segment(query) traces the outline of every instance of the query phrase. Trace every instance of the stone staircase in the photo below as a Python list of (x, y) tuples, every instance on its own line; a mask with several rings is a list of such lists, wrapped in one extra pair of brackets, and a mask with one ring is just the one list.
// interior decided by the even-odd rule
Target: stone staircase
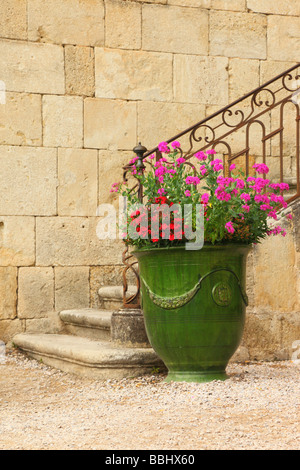
[(99, 291), (100, 302), (104, 309), (80, 309), (66, 310), (58, 313), (63, 326), (61, 334), (19, 334), (14, 337), (13, 341), (16, 346), (31, 357), (48, 365), (66, 372), (97, 380), (119, 379), (144, 375), (159, 370), (165, 370), (165, 366), (150, 346), (145, 331), (143, 316), (140, 310), (128, 309), (122, 309), (122, 286), (103, 287)]

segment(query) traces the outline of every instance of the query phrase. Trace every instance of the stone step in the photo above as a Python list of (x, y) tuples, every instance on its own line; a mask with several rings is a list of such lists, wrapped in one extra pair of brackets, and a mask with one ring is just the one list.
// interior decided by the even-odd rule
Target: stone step
[[(99, 289), (98, 292), (100, 307), (106, 309), (113, 310), (117, 310), (123, 306), (123, 286), (104, 286)], [(128, 286), (127, 295), (127, 299), (131, 296), (136, 294), (137, 290), (136, 286)]]
[(47, 365), (63, 371), (96, 380), (120, 379), (124, 378), (141, 376), (145, 374), (151, 374), (155, 370), (164, 371), (165, 367), (152, 348), (123, 348), (117, 344), (107, 341), (93, 341), (79, 337), (66, 335), (46, 334), (29, 334), (23, 333), (15, 336), (13, 340), (14, 344), (31, 357)]
[(73, 335), (95, 340), (111, 340), (111, 323), (112, 311), (92, 309), (74, 309), (72, 310), (67, 310), (60, 312), (59, 316), (64, 323), (66, 332)]

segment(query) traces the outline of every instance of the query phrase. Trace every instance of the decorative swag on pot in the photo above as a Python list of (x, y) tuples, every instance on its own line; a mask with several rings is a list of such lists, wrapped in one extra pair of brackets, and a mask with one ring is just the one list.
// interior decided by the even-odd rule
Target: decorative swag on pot
[[(127, 210), (124, 227), (124, 242), (134, 248), (133, 253), (138, 260), (141, 283), (141, 302), (148, 338), (153, 348), (168, 368), (167, 381), (186, 381), (201, 382), (227, 379), (226, 368), (229, 360), (239, 346), (244, 328), (246, 307), (248, 302), (245, 285), (247, 256), (253, 245), (272, 235), (286, 235), (285, 230), (277, 224), (273, 225), (270, 221), (276, 221), (278, 211), (287, 206), (282, 193), (290, 188), (285, 183), (273, 184), (266, 178), (269, 170), (265, 164), (253, 164), (253, 176), (247, 177), (232, 164), (228, 171), (228, 176), (224, 176), (223, 160), (216, 158), (215, 149), (194, 154), (197, 164), (192, 164), (183, 158), (179, 142), (172, 142), (172, 148), (164, 141), (159, 146), (162, 157), (157, 162), (152, 154), (145, 160), (151, 171), (146, 171), (137, 165), (137, 157), (130, 162), (130, 171), (139, 181), (143, 187), (144, 202), (141, 208), (139, 196), (125, 183), (114, 183), (111, 190), (127, 198)], [(203, 238), (202, 244), (193, 246), (193, 241), (200, 232)]]

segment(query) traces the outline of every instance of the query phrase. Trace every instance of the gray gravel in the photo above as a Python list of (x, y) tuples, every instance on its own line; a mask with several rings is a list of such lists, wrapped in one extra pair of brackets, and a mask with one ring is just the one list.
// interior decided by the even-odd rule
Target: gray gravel
[(6, 363), (0, 366), (0, 449), (33, 450), (81, 450), (248, 450), (300, 450), (299, 402), (300, 364), (289, 362), (230, 364), (227, 371), (231, 378), (224, 382), (216, 381), (204, 384), (184, 383), (163, 383), (164, 376), (160, 374), (132, 379), (100, 381), (93, 381), (66, 374), (29, 359), (18, 351), (8, 352)]

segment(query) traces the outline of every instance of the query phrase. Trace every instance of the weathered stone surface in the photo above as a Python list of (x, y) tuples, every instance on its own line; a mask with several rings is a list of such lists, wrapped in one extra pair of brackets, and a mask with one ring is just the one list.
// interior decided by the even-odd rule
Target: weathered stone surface
[(43, 96), (43, 136), (44, 146), (55, 147), (75, 147), (79, 148), (83, 146), (83, 101), (81, 97), (65, 96)]
[(220, 10), (241, 11), (245, 11), (246, 9), (246, 0), (211, 0), (211, 5), (212, 9)]
[(1, 80), (5, 82), (7, 91), (14, 91), (45, 94), (43, 93), (63, 94), (65, 90), (64, 59), (63, 47), (50, 44), (39, 44), (14, 41), (0, 41), (0, 60)]
[(117, 211), (119, 208), (119, 194), (110, 191), (112, 183), (122, 183), (123, 177), (123, 171), (122, 169), (134, 156), (133, 152), (125, 151), (119, 151), (99, 150), (99, 174), (98, 179), (99, 185), (98, 192), (99, 196), (98, 200), (98, 204), (113, 204)]
[(14, 319), (16, 316), (17, 294), (18, 285), (17, 282), (17, 268), (13, 267), (0, 267), (0, 296), (1, 300), (0, 305), (0, 320), (10, 319)]
[(52, 267), (24, 267), (19, 269), (18, 290), (18, 318), (34, 319), (47, 317), (48, 313), (54, 311), (54, 273)]
[(147, 335), (145, 327), (144, 318), (143, 314), (140, 309), (122, 309), (113, 313), (111, 319), (111, 335), (112, 341), (125, 345), (140, 347), (150, 347), (150, 344)]
[[(254, 303), (256, 308), (261, 311), (272, 312), (290, 312), (299, 310), (299, 301), (297, 287), (297, 276), (296, 257), (294, 241), (292, 235), (288, 233), (287, 237), (270, 237), (255, 248), (254, 257), (254, 271), (255, 293)], [(273, 256), (276, 252), (276, 257)]]
[(299, 59), (300, 24), (300, 16), (294, 17), (271, 15), (268, 18), (268, 57), (271, 59), (283, 61), (298, 61)]
[(141, 100), (170, 101), (172, 97), (172, 55), (152, 52), (116, 50), (112, 50), (97, 48), (95, 50), (95, 68), (96, 96), (99, 98), (112, 98)]
[(252, 60), (233, 58), (229, 60), (229, 101), (232, 102), (255, 89), (260, 85), (259, 80), (259, 72), (260, 64), (258, 60)]
[(175, 100), (181, 102), (225, 105), (228, 104), (228, 59), (224, 57), (207, 57), (187, 55), (176, 55), (174, 58), (174, 94)]
[(119, 266), (92, 266), (90, 269), (90, 290), (91, 306), (94, 308), (101, 308), (101, 304), (98, 293), (99, 289), (106, 286), (122, 286), (122, 279), (123, 265), (120, 264)]
[(7, 215), (56, 215), (56, 189), (57, 185), (56, 166), (56, 150), (31, 147), (18, 147), (0, 146), (0, 168), (1, 166), (0, 179), (1, 194), (0, 203), (0, 214)]
[(98, 184), (97, 180), (98, 162), (98, 155), (96, 150), (84, 149), (58, 149), (58, 215), (69, 216), (95, 216), (97, 212), (97, 200), (98, 196), (97, 192)]
[(97, 226), (100, 221), (100, 217), (92, 217), (88, 218), (82, 217), (42, 217), (36, 219), (36, 242), (37, 264), (40, 266), (84, 266), (107, 265), (121, 264), (123, 247), (121, 240), (100, 240), (97, 235)]
[(53, 0), (49, 3), (42, 0), (28, 0), (28, 38), (33, 41), (50, 42), (61, 44), (76, 44), (90, 46), (103, 45), (104, 41), (104, 4), (102, 0), (73, 0), (71, 6), (69, 0)]
[(0, 37), (4, 38), (19, 39), (27, 39), (27, 4), (26, 0), (2, 0), (0, 6), (0, 15), (1, 19), (0, 30)]
[(267, 55), (267, 41), (266, 36), (267, 20), (265, 16), (257, 14), (252, 14), (236, 12), (212, 11), (210, 17), (210, 53), (214, 55), (232, 57), (262, 59), (266, 59)]
[(0, 340), (4, 342), (4, 344), (5, 342), (7, 347), (11, 347), (12, 345), (11, 341), (14, 336), (23, 332), (24, 330), (24, 325), (23, 327), (24, 320), (15, 319), (13, 320), (0, 320)]
[(252, 11), (270, 14), (288, 15), (299, 16), (300, 14), (300, 6), (299, 2), (292, 0), (276, 0), (276, 2), (273, 0), (247, 0), (247, 8)]
[(29, 266), (35, 263), (35, 222), (33, 217), (24, 217), (0, 216), (0, 266)]
[(154, 367), (164, 368), (164, 365), (154, 352), (152, 348), (123, 348), (106, 341), (92, 341), (84, 338), (62, 335), (35, 335), (21, 334), (14, 337), (15, 344), (34, 358), (38, 360), (43, 360), (43, 363), (67, 372), (90, 378), (95, 380), (120, 379), (127, 377), (141, 376), (152, 371)]
[(281, 61), (267, 60), (265, 61), (261, 61), (260, 64), (260, 84), (262, 85), (275, 77), (289, 69), (294, 66), (299, 62), (295, 61), (296, 62), (288, 61)]
[(72, 95), (94, 96), (95, 90), (94, 61), (94, 49), (90, 47), (75, 46), (67, 45), (65, 48), (65, 64), (66, 86), (66, 93)]
[(213, 0), (168, 0), (168, 5), (186, 6), (189, 7), (208, 8), (210, 8)]
[(115, 0), (106, 1), (105, 28), (105, 46), (115, 48), (138, 49), (141, 49), (141, 5), (134, 2), (127, 2)]
[[(138, 104), (138, 141), (141, 141), (149, 150), (157, 146), (160, 142), (168, 139), (204, 118), (205, 110), (204, 105), (194, 104), (172, 103), (142, 102)], [(184, 140), (182, 137), (181, 142), (184, 149)]]
[(55, 310), (59, 311), (76, 308), (88, 308), (90, 303), (89, 274), (89, 267), (85, 266), (74, 266), (70, 267), (55, 267)]
[(41, 107), (41, 96), (37, 95), (29, 94), (13, 93), (7, 92), (5, 103), (0, 105), (0, 144), (15, 145), (25, 145), (42, 146), (42, 130)]
[(112, 312), (110, 311), (87, 308), (83, 309), (79, 309), (65, 310), (60, 312), (60, 317), (63, 322), (67, 332), (74, 335), (98, 341), (105, 340), (110, 341), (111, 337), (111, 333), (110, 329)]
[(117, 100), (98, 99), (86, 98), (84, 105), (84, 145), (86, 148), (113, 149), (131, 149), (136, 140), (136, 103)]
[(148, 50), (192, 54), (200, 54), (204, 55), (208, 53), (208, 13), (206, 10), (187, 8), (183, 8), (175, 6), (143, 5), (142, 39), (143, 49)]
[(47, 317), (43, 318), (39, 318), (27, 319), (23, 320), (25, 323), (25, 330), (27, 334), (36, 334), (38, 333), (51, 334), (64, 333), (64, 325), (59, 316), (57, 312), (48, 312)]

